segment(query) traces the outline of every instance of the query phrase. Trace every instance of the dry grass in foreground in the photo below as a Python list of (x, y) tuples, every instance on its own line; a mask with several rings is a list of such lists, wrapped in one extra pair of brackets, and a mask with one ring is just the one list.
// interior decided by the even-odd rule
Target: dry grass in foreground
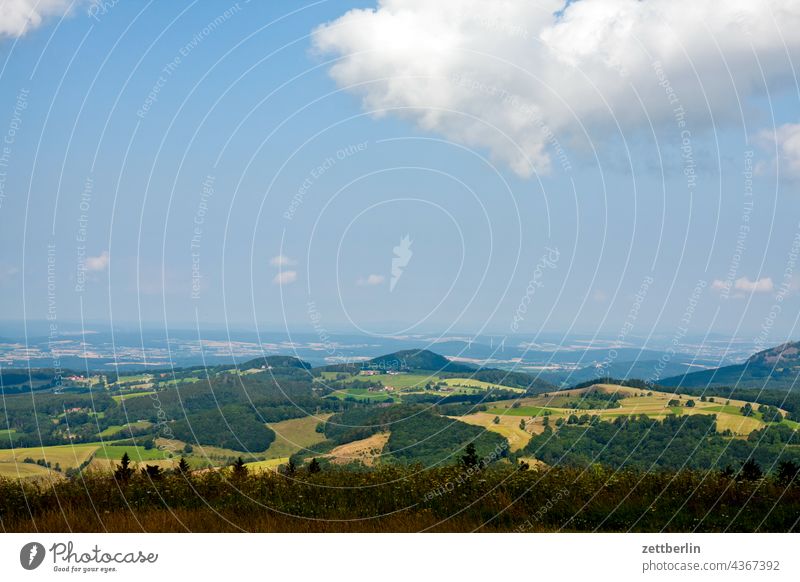
[(315, 474), (303, 469), (290, 476), (270, 471), (254, 472), (227, 470), (189, 473), (171, 472), (151, 478), (137, 472), (124, 482), (104, 473), (90, 472), (72, 479), (27, 481), (0, 478), (0, 529), (8, 532), (340, 532), (597, 531), (690, 532), (751, 531), (797, 532), (800, 515), (800, 486), (769, 477), (749, 481), (717, 472), (646, 473), (633, 470), (542, 468), (523, 470), (500, 464), (484, 468), (457, 466), (428, 469), (394, 466), (353, 469), (328, 465)]

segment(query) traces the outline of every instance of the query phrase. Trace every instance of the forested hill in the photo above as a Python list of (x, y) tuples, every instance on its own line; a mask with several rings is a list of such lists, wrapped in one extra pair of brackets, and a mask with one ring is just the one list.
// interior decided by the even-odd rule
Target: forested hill
[(268, 356), (256, 358), (245, 362), (239, 365), (239, 369), (246, 370), (256, 368), (288, 368), (311, 369), (312, 365), (293, 356), (277, 356)]
[(454, 362), (443, 356), (426, 349), (403, 350), (381, 356), (361, 362), (325, 366), (319, 369), (325, 371), (346, 372), (350, 373), (361, 370), (374, 370), (384, 372), (418, 372), (422, 371), (429, 372), (471, 373), (477, 370), (476, 366)]
[(707, 386), (736, 386), (740, 388), (750, 388), (788, 391), (793, 389), (800, 373), (800, 342), (790, 342), (776, 347), (761, 351), (753, 355), (743, 364), (728, 366), (665, 378), (658, 383), (664, 386), (700, 387)]
[(476, 366), (454, 362), (443, 356), (426, 349), (420, 350), (403, 350), (369, 360), (364, 367), (368, 369), (407, 371), (433, 371), (459, 373), (469, 373), (477, 370)]

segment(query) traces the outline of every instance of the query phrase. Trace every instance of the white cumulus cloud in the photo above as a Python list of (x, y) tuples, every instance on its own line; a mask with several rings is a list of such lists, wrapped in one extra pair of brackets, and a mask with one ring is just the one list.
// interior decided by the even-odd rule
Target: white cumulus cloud
[(100, 255), (93, 257), (87, 257), (85, 263), (86, 270), (92, 272), (98, 272), (106, 270), (110, 261), (110, 256), (108, 251), (103, 251)]
[(77, 2), (72, 0), (0, 0), (0, 36), (15, 37), (20, 37), (30, 30), (39, 26), (48, 17), (68, 14)]
[(758, 136), (758, 141), (765, 150), (775, 153), (775, 158), (772, 164), (777, 166), (781, 174), (786, 174), (795, 178), (800, 177), (800, 124), (790, 124), (779, 125), (774, 131), (764, 130)]
[(297, 279), (297, 272), (292, 270), (287, 271), (282, 271), (276, 275), (273, 279), (273, 283), (280, 285), (286, 285), (295, 282)]
[(366, 277), (359, 278), (357, 281), (357, 284), (363, 286), (374, 286), (383, 284), (387, 278), (385, 276), (377, 274), (371, 274)]
[(558, 160), (564, 166), (571, 147), (619, 130), (626, 132), (652, 124), (675, 127), (674, 108), (680, 104), (692, 111), (692, 129), (736, 119), (741, 102), (791, 77), (791, 60), (800, 56), (800, 2), (789, 0), (581, 0), (567, 4), (564, 0), (379, 0), (376, 8), (350, 11), (313, 31), (313, 44), (320, 54), (337, 57), (329, 72), (338, 85), (361, 97), (364, 108), (377, 116), (392, 114), (410, 119), (421, 129), (440, 134), (463, 145), (488, 149), (494, 159), (509, 164), (520, 176), (551, 169)]

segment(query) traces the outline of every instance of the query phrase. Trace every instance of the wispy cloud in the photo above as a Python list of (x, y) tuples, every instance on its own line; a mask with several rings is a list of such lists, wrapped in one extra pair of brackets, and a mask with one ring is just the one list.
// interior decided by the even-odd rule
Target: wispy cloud
[(3, 283), (11, 279), (16, 276), (19, 272), (18, 268), (14, 266), (8, 266), (0, 265), (0, 283)]
[(731, 286), (728, 281), (724, 281), (719, 279), (717, 279), (712, 282), (711, 288), (716, 291), (724, 292), (729, 290)]
[(297, 272), (292, 270), (287, 271), (282, 271), (276, 275), (273, 279), (273, 283), (281, 286), (293, 283), (297, 280)]
[[(729, 292), (731, 288), (746, 293), (768, 293), (774, 291), (774, 284), (771, 277), (764, 277), (756, 280), (752, 280), (747, 277), (742, 277), (735, 280), (731, 286), (730, 281), (725, 281), (717, 279), (713, 281), (711, 286), (714, 290), (722, 292)], [(734, 297), (742, 297), (743, 295), (739, 294)]]
[(375, 286), (383, 284), (386, 280), (385, 276), (377, 274), (371, 274), (366, 277), (362, 277), (357, 280), (357, 284), (361, 286)]
[(413, 255), (411, 248), (413, 242), (408, 234), (401, 238), (398, 245), (393, 248), (393, 257), (391, 263), (391, 273), (392, 277), (390, 283), (390, 291), (393, 291), (402, 276), (405, 269), (408, 265)]
[(737, 290), (756, 293), (765, 293), (772, 292), (774, 288), (773, 280), (769, 277), (761, 278), (753, 281), (746, 277), (743, 277), (736, 280), (734, 286)]
[(298, 262), (284, 255), (278, 255), (271, 258), (270, 261), (270, 265), (275, 267), (292, 266), (297, 264)]

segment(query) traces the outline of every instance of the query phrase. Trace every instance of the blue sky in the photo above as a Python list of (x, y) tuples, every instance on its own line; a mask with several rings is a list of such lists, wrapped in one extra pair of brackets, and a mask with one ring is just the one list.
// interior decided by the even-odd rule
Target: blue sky
[[(788, 256), (800, 228), (795, 153), (798, 94), (791, 67), (796, 46), (758, 48), (761, 82), (734, 38), (718, 37), (721, 59), (661, 57), (668, 84), (650, 62), (644, 67), (609, 27), (608, 45), (618, 41), (626, 74), (617, 79), (599, 64), (580, 51), (582, 6), (604, 1), (573, 2), (562, 16), (552, 16), (554, 3), (544, 1), (528, 22), (519, 1), (504, 1), (496, 17), (439, 13), (415, 1), (387, 0), (377, 11), (342, 17), (351, 8), (375, 8), (374, 2), (164, 3), (75, 3), (67, 14), (61, 5), (22, 33), (9, 26), (0, 37), (0, 133), (9, 138), (0, 210), (0, 318), (125, 323), (180, 327), (229, 323), (234, 328), (359, 330), (371, 333), (460, 332), (536, 333), (542, 330), (616, 335), (628, 325), (633, 335), (674, 334), (687, 310), (692, 334), (729, 333), (753, 338), (767, 325), (769, 345), (793, 336), (800, 299)], [(573, 58), (595, 92), (560, 74), (537, 38), (556, 48), (562, 36), (576, 40)], [(688, 151), (665, 87), (670, 86), (686, 110), (691, 147)], [(528, 103), (537, 106), (552, 134), (517, 123)], [(645, 34), (653, 24), (634, 14), (632, 24)], [(478, 46), (467, 33), (477, 21), (483, 29)], [(523, 65), (534, 69), (538, 78), (524, 82)], [(407, 17), (423, 37), (411, 42)], [(700, 55), (711, 49), (701, 44), (683, 47)], [(786, 9), (783, 2), (765, 2), (768, 9)], [(525, 106), (503, 98), (520, 94)]]

